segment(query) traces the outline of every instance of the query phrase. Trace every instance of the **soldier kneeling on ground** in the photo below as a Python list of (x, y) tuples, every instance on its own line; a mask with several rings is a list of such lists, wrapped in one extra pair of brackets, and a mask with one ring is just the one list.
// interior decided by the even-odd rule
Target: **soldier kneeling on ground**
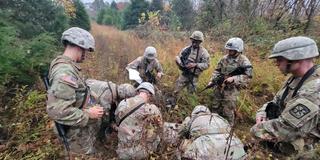
[(314, 64), (313, 59), (319, 56), (318, 48), (315, 41), (307, 37), (298, 37), (294, 37), (282, 40), (275, 44), (272, 53), (269, 58), (275, 59), (275, 64), (284, 75), (290, 73), (291, 75), (284, 85), (276, 95), (272, 101), (268, 102), (260, 109), (256, 115), (256, 124), (251, 128), (251, 132), (255, 139), (260, 141), (264, 141), (274, 145), (273, 148), (278, 148), (275, 151), (285, 154), (303, 153), (307, 150), (311, 150), (319, 140), (320, 136), (319, 125), (319, 120), (320, 114), (319, 110), (320, 100), (320, 71), (319, 66)]
[(185, 118), (182, 125), (182, 128), (179, 134), (182, 141), (179, 147), (177, 155), (178, 159), (206, 160), (213, 159), (211, 160), (220, 159), (245, 159), (246, 155), (243, 147), (244, 147), (240, 140), (233, 133), (233, 131), (227, 121), (217, 114), (215, 113), (211, 113), (209, 109), (202, 105), (197, 105), (193, 110), (190, 117)]
[(162, 131), (163, 122), (161, 113), (157, 106), (153, 104), (149, 104), (151, 97), (155, 94), (154, 87), (151, 83), (147, 82), (143, 82), (137, 87), (138, 94), (134, 97), (129, 98), (122, 101), (120, 103), (115, 111), (116, 121), (118, 128), (118, 147), (116, 151), (118, 155), (119, 159), (146, 159), (152, 153), (156, 150), (159, 144), (160, 140), (160, 136), (159, 136)]

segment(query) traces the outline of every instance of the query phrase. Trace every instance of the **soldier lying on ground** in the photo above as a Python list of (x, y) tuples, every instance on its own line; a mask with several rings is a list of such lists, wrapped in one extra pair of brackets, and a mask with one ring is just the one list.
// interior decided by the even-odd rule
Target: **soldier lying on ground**
[(190, 117), (185, 118), (180, 132), (180, 136), (182, 140), (178, 150), (177, 158), (196, 160), (205, 160), (228, 159), (245, 159), (246, 155), (244, 150), (243, 145), (239, 139), (232, 133), (230, 133), (231, 128), (227, 121), (217, 114), (211, 112), (207, 107), (201, 105), (197, 105), (193, 110)]

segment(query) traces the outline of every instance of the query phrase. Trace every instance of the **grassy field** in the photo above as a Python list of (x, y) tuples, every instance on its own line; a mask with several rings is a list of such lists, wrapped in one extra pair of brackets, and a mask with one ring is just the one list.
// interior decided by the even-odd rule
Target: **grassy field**
[[(164, 94), (170, 94), (173, 90), (175, 81), (179, 75), (179, 71), (174, 61), (175, 57), (180, 51), (184, 47), (190, 43), (189, 38), (189, 33), (170, 33), (157, 31), (146, 34), (142, 37), (134, 31), (120, 31), (111, 27), (92, 24), (92, 32), (96, 40), (96, 52), (92, 54), (88, 54), (88, 60), (82, 65), (85, 73), (88, 77), (103, 80), (113, 81), (118, 84), (128, 82), (125, 70), (126, 65), (138, 56), (142, 55), (146, 47), (150, 45), (154, 46), (157, 50), (158, 54), (158, 58), (163, 66), (165, 75), (158, 86)], [(12, 104), (9, 104), (6, 110), (1, 111), (1, 119), (0, 124), (7, 129), (8, 139), (8, 143), (0, 143), (0, 159), (59, 159), (63, 153), (63, 147), (53, 133), (52, 128), (52, 123), (49, 119), (45, 111), (45, 93), (40, 81), (37, 86), (32, 92), (22, 88), (18, 95), (13, 98)], [(238, 101), (238, 116), (240, 124), (236, 125), (236, 133), (244, 143), (251, 142), (251, 138), (249, 134), (249, 129), (254, 123), (254, 118), (256, 110), (265, 102), (273, 98), (273, 94), (277, 91), (285, 79), (280, 73), (272, 62), (260, 56), (259, 52), (269, 52), (255, 49), (247, 45), (244, 53), (251, 61), (254, 68), (254, 77), (248, 89), (242, 91)], [(209, 95), (213, 92), (209, 90), (204, 93), (190, 96), (186, 91), (182, 92), (181, 97), (178, 102), (178, 107), (169, 111), (165, 110), (164, 105), (159, 103), (165, 121), (174, 122), (181, 122), (191, 111), (195, 105), (202, 104), (210, 106), (213, 97)], [(210, 37), (206, 37), (203, 44), (208, 51), (211, 57), (210, 68), (202, 73), (199, 80), (198, 89), (202, 89), (207, 84), (218, 61), (224, 54), (223, 46), (225, 42), (212, 41)], [(149, 159), (172, 159), (174, 149), (171, 145), (162, 144), (161, 153), (154, 153)], [(255, 147), (249, 153), (249, 159), (275, 159), (274, 155), (260, 148)], [(117, 156), (115, 155), (116, 141), (116, 135), (112, 135), (109, 142), (105, 146), (106, 152), (102, 159), (113, 159)], [(277, 157), (281, 159), (284, 157)]]

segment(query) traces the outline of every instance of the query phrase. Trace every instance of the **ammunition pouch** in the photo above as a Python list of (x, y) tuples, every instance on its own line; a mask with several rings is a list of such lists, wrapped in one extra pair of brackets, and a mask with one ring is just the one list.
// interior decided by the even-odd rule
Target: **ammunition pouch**
[(281, 107), (277, 104), (273, 102), (269, 102), (266, 107), (265, 112), (266, 112), (266, 116), (269, 120), (278, 118), (281, 114)]

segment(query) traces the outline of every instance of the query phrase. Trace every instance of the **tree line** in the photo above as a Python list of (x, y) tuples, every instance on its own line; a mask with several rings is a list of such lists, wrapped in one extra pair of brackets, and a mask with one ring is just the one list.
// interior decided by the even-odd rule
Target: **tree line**
[(319, 24), (319, 8), (320, 0), (172, 0), (168, 1), (160, 0), (152, 0), (151, 2), (144, 0), (131, 0), (125, 9), (121, 10), (117, 9), (117, 3), (113, 2), (105, 7), (98, 13), (97, 20), (99, 24), (113, 25), (121, 29), (132, 29), (140, 25), (150, 24), (161, 30), (178, 31), (200, 30), (205, 32), (218, 39), (224, 38), (224, 36), (239, 36), (248, 41), (252, 42), (259, 47), (259, 45), (265, 45), (270, 47), (269, 41), (275, 42), (283, 37), (276, 37), (280, 34), (285, 35), (286, 37), (300, 34), (309, 35), (314, 35), (317, 31)]
[(319, 8), (320, 0), (172, 0), (165, 4), (163, 0), (152, 0), (151, 2), (144, 0), (131, 0), (129, 5), (123, 10), (118, 10), (117, 5), (114, 1), (109, 5), (100, 10), (97, 20), (98, 24), (118, 25), (124, 29), (133, 28), (140, 24), (139, 20), (143, 14), (147, 15), (148, 12), (160, 11), (161, 25), (169, 25), (178, 21), (180, 31), (181, 30), (189, 30), (193, 28), (202, 28), (203, 30), (207, 30), (226, 21), (242, 22), (249, 23), (259, 19), (263, 19), (269, 23), (274, 27), (284, 29), (294, 29), (299, 27), (305, 34), (312, 25), (314, 19), (319, 13)]
[(60, 40), (61, 33), (67, 28), (73, 26), (77, 26), (89, 30), (90, 28), (90, 21), (83, 4), (78, 0), (69, 1), (61, 0), (5, 0), (0, 2), (0, 83), (0, 93), (2, 97), (15, 89), (17, 85), (33, 85), (40, 74), (44, 74), (48, 68), (49, 63), (52, 59), (61, 49)]

